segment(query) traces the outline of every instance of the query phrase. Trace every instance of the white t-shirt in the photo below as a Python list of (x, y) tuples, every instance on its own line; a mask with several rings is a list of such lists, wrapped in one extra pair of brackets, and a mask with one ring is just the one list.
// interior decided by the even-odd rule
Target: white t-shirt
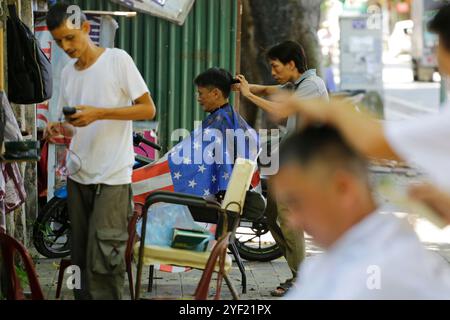
[(286, 298), (293, 300), (305, 300), (319, 299), (330, 300), (353, 299), (359, 300), (374, 299), (450, 299), (450, 268), (443, 258), (425, 249), (410, 226), (404, 221), (391, 214), (386, 214), (379, 211), (372, 214), (346, 232), (331, 248), (324, 253), (305, 260), (300, 269), (296, 286), (291, 289)]
[(392, 148), (406, 161), (419, 167), (424, 170), (434, 183), (449, 191), (450, 191), (450, 107), (447, 107), (443, 113), (424, 116), (417, 119), (400, 122), (387, 122), (385, 125), (385, 135)]
[[(88, 127), (76, 128), (76, 133), (72, 140), (68, 157), (67, 166), (70, 178), (79, 183), (87, 185), (92, 184), (120, 185), (131, 183), (132, 168), (134, 163), (134, 153), (132, 139), (132, 121), (114, 120), (100, 120), (92, 123)], [(134, 101), (149, 91), (146, 84), (132, 59), (125, 51), (118, 49), (107, 49), (96, 62), (86, 70), (78, 71), (75, 67), (75, 61), (71, 61), (63, 70), (61, 76), (61, 89), (59, 101), (59, 114), (61, 114), (63, 106), (77, 106), (84, 105), (102, 108), (114, 108), (131, 106)]]

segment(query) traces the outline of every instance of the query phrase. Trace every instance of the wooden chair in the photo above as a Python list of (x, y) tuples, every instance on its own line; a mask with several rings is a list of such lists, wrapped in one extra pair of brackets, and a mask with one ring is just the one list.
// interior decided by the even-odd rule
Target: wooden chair
[(133, 254), (134, 246), (137, 241), (137, 236), (136, 227), (138, 220), (142, 218), (143, 206), (140, 204), (136, 204), (133, 216), (129, 222), (128, 229), (129, 236), (126, 250), (125, 254), (126, 270), (128, 278), (131, 300), (134, 300), (134, 292), (133, 265)]
[[(227, 233), (219, 239), (211, 252), (193, 297), (194, 300), (208, 300), (209, 291), (211, 286), (212, 274), (217, 271), (216, 291), (214, 295), (214, 300), (220, 300), (222, 283), (223, 279), (228, 283), (230, 281), (226, 274), (225, 265), (225, 261), (230, 238), (233, 234)], [(173, 297), (154, 297), (149, 300), (173, 300)], [(235, 291), (232, 295), (238, 295)]]
[[(256, 167), (256, 163), (245, 159), (237, 159), (233, 171), (225, 197), (222, 204), (199, 197), (190, 195), (162, 191), (153, 193), (148, 196), (142, 211), (142, 227), (141, 238), (145, 240), (148, 208), (157, 203), (169, 203), (183, 205), (187, 205), (195, 221), (218, 224), (216, 239), (219, 239), (223, 234), (224, 220), (228, 221), (225, 228), (226, 232), (231, 232), (229, 243), (234, 243), (234, 237), (245, 200), (246, 193), (249, 188), (252, 176)], [(151, 245), (145, 245), (144, 240), (134, 246), (134, 250), (127, 250), (127, 252), (133, 251), (137, 261), (137, 276), (134, 295), (131, 296), (135, 299), (139, 299), (140, 295), (142, 270), (144, 264), (150, 266), (150, 277), (152, 277), (153, 270), (151, 266), (157, 264), (162, 264), (194, 268), (204, 270), (210, 253), (200, 252), (195, 252)], [(245, 270), (235, 247), (229, 246), (233, 254), (240, 263), (240, 269), (243, 276), (243, 286), (245, 291), (246, 280), (245, 275)], [(231, 259), (227, 254), (225, 264), (225, 271), (231, 270)], [(238, 299), (235, 291), (230, 282), (226, 281), (233, 295), (233, 298)], [(129, 271), (129, 280), (131, 286), (132, 273), (130, 264), (127, 268)], [(126, 258), (129, 263), (132, 259), (132, 255)], [(129, 246), (131, 246), (132, 239), (130, 239)], [(150, 280), (149, 287), (153, 286)]]
[(6, 234), (6, 231), (0, 227), (0, 248), (2, 261), (6, 272), (6, 283), (7, 291), (6, 296), (8, 300), (26, 300), (16, 271), (15, 258), (17, 252), (23, 262), (31, 291), (31, 300), (44, 300), (44, 296), (38, 280), (33, 261), (30, 255), (24, 246), (14, 238)]
[[(224, 278), (228, 285), (234, 291), (234, 287), (228, 284), (230, 281), (227, 275), (225, 268), (225, 263), (227, 251), (232, 233), (226, 233), (216, 244), (211, 252), (207, 263), (203, 272), (195, 293), (195, 300), (208, 300), (208, 296), (211, 282), (212, 276), (215, 270), (217, 270), (217, 274), (216, 291), (214, 298), (216, 300), (220, 300), (222, 283)], [(236, 291), (231, 293), (233, 296), (237, 295)]]

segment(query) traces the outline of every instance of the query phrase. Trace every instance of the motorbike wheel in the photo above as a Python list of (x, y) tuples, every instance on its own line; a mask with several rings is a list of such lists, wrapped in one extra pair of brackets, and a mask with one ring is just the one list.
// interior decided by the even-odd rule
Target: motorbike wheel
[(48, 258), (62, 258), (70, 255), (70, 242), (71, 238), (70, 229), (70, 222), (67, 207), (67, 200), (54, 197), (43, 208), (39, 214), (33, 226), (33, 242), (35, 247), (39, 253)]
[(241, 257), (249, 261), (268, 262), (277, 259), (283, 255), (281, 250), (277, 244), (272, 242), (266, 246), (266, 241), (263, 240), (263, 236), (270, 236), (270, 232), (264, 220), (253, 222), (242, 220), (240, 226), (236, 232), (235, 244)]

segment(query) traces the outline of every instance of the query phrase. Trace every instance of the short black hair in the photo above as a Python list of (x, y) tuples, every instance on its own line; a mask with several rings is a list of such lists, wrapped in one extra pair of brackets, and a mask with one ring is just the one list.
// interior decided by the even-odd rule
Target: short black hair
[(213, 89), (211, 88), (216, 88), (220, 90), (225, 98), (229, 98), (231, 92), (231, 88), (234, 81), (233, 77), (230, 72), (224, 69), (215, 67), (209, 69), (202, 73), (197, 76), (194, 81), (195, 85), (199, 87), (203, 87)]
[(446, 49), (450, 51), (450, 4), (448, 3), (441, 7), (433, 19), (429, 22), (428, 27), (430, 31), (435, 33), (439, 35), (442, 42)]
[(297, 42), (293, 41), (285, 41), (272, 47), (267, 53), (267, 58), (271, 60), (280, 60), (284, 65), (288, 63), (293, 60), (299, 72), (302, 73), (306, 72), (308, 70), (307, 59), (304, 48)]
[(311, 125), (302, 130), (291, 135), (281, 144), (280, 151), (280, 166), (294, 163), (299, 165), (303, 168), (308, 168), (308, 166), (319, 161), (326, 166), (332, 169), (344, 169), (367, 181), (368, 177), (368, 167), (367, 160), (350, 146), (337, 129), (328, 125), (315, 124), (317, 125)]
[[(64, 3), (58, 3), (50, 7), (49, 11), (46, 17), (46, 21), (48, 29), (52, 31), (63, 25), (66, 20), (72, 17), (73, 13), (69, 11), (71, 4)], [(80, 21), (81, 24), (87, 20), (86, 16), (81, 10)]]

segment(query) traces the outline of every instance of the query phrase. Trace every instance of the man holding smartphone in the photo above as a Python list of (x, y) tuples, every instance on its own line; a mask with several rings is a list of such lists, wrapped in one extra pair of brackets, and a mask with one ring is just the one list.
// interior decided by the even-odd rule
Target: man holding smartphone
[(95, 45), (89, 37), (90, 25), (83, 13), (79, 11), (79, 17), (72, 22), (73, 7), (66, 4), (55, 4), (50, 10), (47, 16), (47, 25), (55, 41), (73, 60), (62, 70), (61, 85), (58, 108), (61, 112), (64, 106), (75, 107), (76, 113), (66, 108), (66, 123), (49, 123), (46, 133), (49, 140), (60, 134), (72, 138), (67, 163), (69, 174), (67, 185), (68, 189), (68, 207), (72, 230), (71, 249), (71, 257), (73, 265), (77, 265), (81, 271), (81, 288), (74, 290), (75, 299), (121, 299), (123, 290), (125, 271), (125, 250), (128, 237), (127, 224), (132, 212), (132, 202), (131, 179), (134, 156), (132, 140), (132, 120), (154, 119), (156, 109), (146, 84), (130, 56), (123, 50), (102, 48)]

